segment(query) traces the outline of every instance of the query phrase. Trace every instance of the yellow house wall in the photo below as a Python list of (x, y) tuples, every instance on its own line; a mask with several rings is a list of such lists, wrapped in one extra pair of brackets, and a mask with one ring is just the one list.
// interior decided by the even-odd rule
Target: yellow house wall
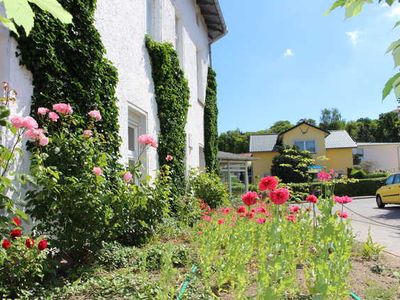
[(324, 162), (324, 164), (327, 168), (328, 169), (333, 169), (337, 172), (343, 174), (347, 174), (347, 168), (351, 168), (353, 165), (353, 156), (352, 149), (350, 148), (344, 148), (342, 149), (327, 149), (326, 151), (326, 155), (328, 159)]
[(255, 152), (253, 153), (252, 153), (254, 158), (256, 158), (257, 159), (252, 162), (253, 170), (253, 182), (257, 183), (259, 179), (265, 176), (266, 175), (270, 175), (271, 173), (271, 169), (273, 157), (274, 157), (279, 153), (275, 152)]

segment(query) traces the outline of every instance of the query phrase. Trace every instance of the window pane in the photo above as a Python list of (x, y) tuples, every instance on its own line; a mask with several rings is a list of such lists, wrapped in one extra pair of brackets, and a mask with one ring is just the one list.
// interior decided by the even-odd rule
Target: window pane
[(394, 183), (395, 184), (399, 184), (400, 182), (400, 175), (396, 174), (398, 175), (395, 175), (393, 184)]
[(151, 35), (153, 30), (153, 6), (154, 8), (153, 0), (146, 0), (146, 33)]
[(389, 177), (386, 181), (386, 185), (389, 185), (393, 183), (394, 176), (393, 175)]
[(315, 153), (316, 152), (315, 141), (306, 141), (306, 150), (312, 153)]
[(304, 142), (302, 141), (295, 141), (294, 145), (300, 149), (300, 150), (304, 150)]
[(129, 151), (136, 151), (136, 142), (137, 144), (136, 137), (136, 129), (132, 127), (128, 127), (128, 145)]

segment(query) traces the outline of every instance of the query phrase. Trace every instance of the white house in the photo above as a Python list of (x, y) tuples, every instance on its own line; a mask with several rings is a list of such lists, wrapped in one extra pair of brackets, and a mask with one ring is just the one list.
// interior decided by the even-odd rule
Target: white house
[(357, 147), (354, 151), (354, 154), (357, 154), (361, 161), (370, 164), (372, 170), (382, 170), (387, 171), (392, 173), (400, 171), (400, 143), (357, 143)]
[[(187, 137), (187, 169), (204, 165), (204, 152), (203, 115), (207, 77), (207, 70), (210, 63), (211, 44), (226, 34), (226, 27), (218, 0), (98, 0), (96, 15), (96, 26), (100, 34), (109, 58), (118, 70), (119, 76), (119, 82), (117, 88), (117, 96), (119, 100), (119, 109), (120, 135), (122, 139), (121, 151), (125, 164), (137, 155), (137, 136), (146, 133), (156, 136), (159, 129), (156, 104), (150, 62), (144, 42), (144, 35), (148, 34), (158, 41), (168, 41), (174, 44), (179, 56), (181, 66), (189, 83), (190, 91), (190, 105), (186, 129)], [(0, 28), (0, 81), (8, 81), (12, 87), (18, 91), (18, 102), (12, 109), (14, 114), (28, 115), (30, 111), (31, 96), (33, 91), (31, 75), (27, 70), (20, 66), (16, 54), (16, 43), (10, 36), (7, 30)], [(149, 150), (147, 154), (146, 165), (149, 174), (153, 175), (157, 167), (157, 154), (155, 150)]]

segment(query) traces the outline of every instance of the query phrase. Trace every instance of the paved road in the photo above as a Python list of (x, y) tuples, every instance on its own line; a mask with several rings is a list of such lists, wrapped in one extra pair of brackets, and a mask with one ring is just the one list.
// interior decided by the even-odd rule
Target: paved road
[[(400, 256), (400, 205), (388, 205), (383, 209), (378, 209), (376, 205), (374, 197), (367, 197), (363, 198), (357, 198), (353, 200), (353, 202), (347, 205), (349, 209), (347, 210), (352, 221), (353, 230), (356, 235), (356, 239), (362, 242), (366, 240), (369, 228), (370, 228), (373, 241), (378, 243), (386, 247), (386, 250)], [(385, 226), (386, 224), (390, 226)], [(363, 216), (368, 218), (361, 217)]]

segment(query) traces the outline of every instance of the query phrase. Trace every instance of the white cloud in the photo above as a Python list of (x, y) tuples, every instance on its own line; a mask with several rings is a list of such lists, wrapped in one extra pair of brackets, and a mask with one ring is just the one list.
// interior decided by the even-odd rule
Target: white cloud
[(359, 31), (350, 31), (345, 33), (346, 35), (349, 39), (351, 43), (355, 46), (358, 44), (359, 40)]
[(289, 57), (294, 56), (294, 53), (292, 49), (289, 48), (285, 50), (283, 54), (283, 57)]
[(390, 7), (390, 11), (385, 15), (388, 17), (392, 17), (390, 18), (399, 17), (400, 15), (400, 6), (398, 5), (394, 5)]

